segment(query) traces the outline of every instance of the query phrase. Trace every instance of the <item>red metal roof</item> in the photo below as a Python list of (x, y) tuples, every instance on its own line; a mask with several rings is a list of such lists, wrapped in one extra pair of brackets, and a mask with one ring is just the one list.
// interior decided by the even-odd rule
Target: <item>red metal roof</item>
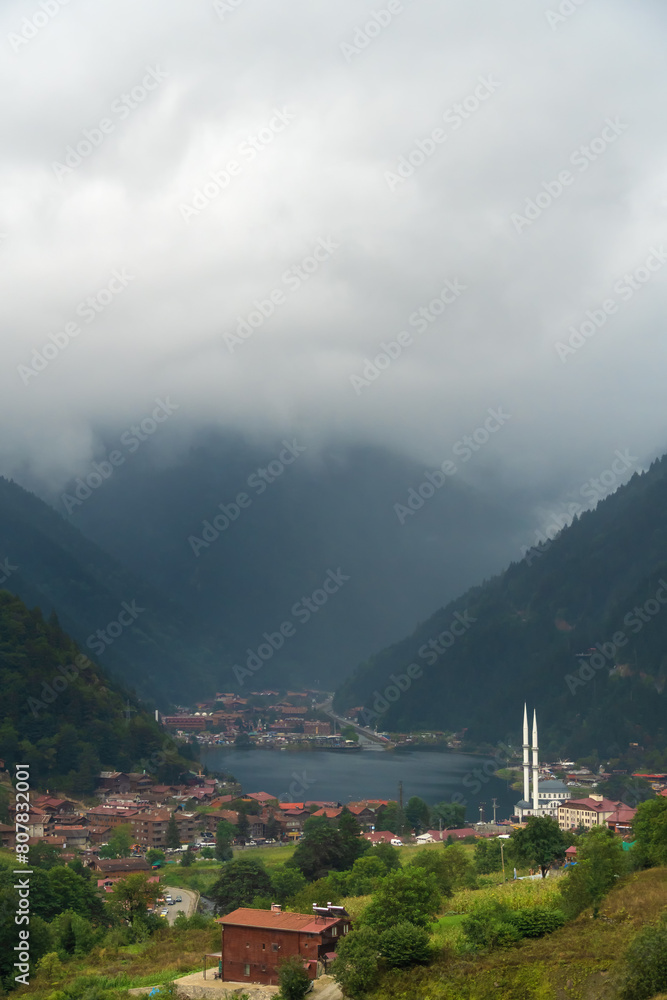
[(217, 922), (224, 925), (244, 926), (265, 929), (311, 933), (320, 933), (339, 922), (341, 918), (326, 918), (322, 917), (314, 918), (312, 914), (305, 914), (285, 912), (278, 912), (249, 908), (240, 908), (221, 918), (217, 918)]
[(591, 811), (600, 812), (610, 812), (615, 810), (624, 803), (607, 799), (598, 800), (590, 798), (574, 799), (565, 800), (561, 804), (561, 808), (587, 809)]

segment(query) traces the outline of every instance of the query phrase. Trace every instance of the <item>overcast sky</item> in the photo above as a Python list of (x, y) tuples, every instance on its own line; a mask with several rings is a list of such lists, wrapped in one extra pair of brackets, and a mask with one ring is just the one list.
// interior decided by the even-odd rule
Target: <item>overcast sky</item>
[[(657, 2), (604, 1), (554, 2), (414, 0), (217, 0), (42, 0), (5, 0), (0, 9), (2, 152), (0, 184), (0, 268), (4, 362), (0, 372), (1, 472), (13, 474), (29, 465), (54, 483), (95, 456), (99, 433), (120, 431), (152, 412), (156, 396), (177, 403), (180, 431), (212, 423), (259, 437), (299, 432), (314, 439), (385, 444), (435, 464), (451, 456), (453, 445), (500, 407), (511, 416), (475, 457), (502, 482), (563, 492), (609, 467), (617, 449), (629, 449), (638, 464), (667, 447), (665, 416), (667, 237), (667, 134), (664, 123), (665, 14)], [(366, 364), (385, 342), (397, 356), (371, 382)], [(593, 312), (589, 337), (569, 338)]]

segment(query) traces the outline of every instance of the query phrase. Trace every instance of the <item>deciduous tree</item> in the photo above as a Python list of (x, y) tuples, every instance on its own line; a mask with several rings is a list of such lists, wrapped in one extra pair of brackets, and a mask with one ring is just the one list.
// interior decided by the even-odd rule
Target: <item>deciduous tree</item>
[(210, 894), (216, 905), (217, 910), (224, 915), (239, 907), (248, 906), (256, 896), (270, 897), (272, 892), (271, 879), (260, 859), (242, 856), (227, 863), (222, 869), (219, 877), (210, 890)]
[(548, 816), (541, 817), (529, 816), (524, 827), (515, 832), (511, 841), (513, 855), (516, 860), (540, 868), (543, 878), (548, 870), (554, 861), (560, 861), (564, 859), (567, 842), (556, 820)]
[(635, 850), (639, 850), (650, 865), (667, 865), (667, 798), (661, 797), (640, 804), (633, 820), (633, 829), (637, 842)]
[(159, 885), (154, 882), (150, 882), (145, 872), (138, 872), (129, 874), (120, 879), (113, 887), (109, 896), (109, 904), (113, 912), (121, 919), (126, 919), (131, 923), (138, 917), (145, 917), (148, 905), (157, 899), (161, 891)]
[(364, 925), (370, 926), (381, 932), (401, 921), (407, 921), (418, 926), (426, 926), (438, 910), (440, 898), (436, 876), (420, 867), (408, 867), (388, 874), (380, 884), (371, 901), (364, 911), (362, 919)]
[(359, 1000), (377, 983), (379, 963), (379, 935), (373, 927), (364, 926), (350, 932), (337, 945), (337, 957), (330, 969), (331, 973), (342, 988), (346, 996)]

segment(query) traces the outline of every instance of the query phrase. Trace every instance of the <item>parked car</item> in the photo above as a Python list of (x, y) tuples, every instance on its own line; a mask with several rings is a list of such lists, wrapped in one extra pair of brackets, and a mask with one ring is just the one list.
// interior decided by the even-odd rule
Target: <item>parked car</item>
[(182, 898), (180, 895), (176, 897), (175, 898), (174, 902), (179, 903), (177, 902), (182, 902)]

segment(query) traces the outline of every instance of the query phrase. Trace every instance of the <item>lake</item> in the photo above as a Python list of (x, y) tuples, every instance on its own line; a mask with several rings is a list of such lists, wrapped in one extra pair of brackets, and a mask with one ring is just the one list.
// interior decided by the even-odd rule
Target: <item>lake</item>
[(512, 790), (507, 782), (488, 774), (496, 764), (484, 757), (437, 750), (342, 753), (322, 751), (280, 751), (213, 747), (202, 749), (201, 760), (210, 770), (230, 773), (240, 782), (246, 792), (265, 791), (283, 801), (334, 800), (344, 803), (364, 799), (398, 799), (399, 782), (403, 783), (404, 805), (411, 796), (419, 796), (431, 805), (459, 795), (466, 806), (467, 823), (479, 821), (479, 802), (485, 802), (484, 819), (492, 819), (492, 798), (497, 797), (497, 819), (508, 819), (512, 814), (514, 805), (521, 797), (521, 793)]

